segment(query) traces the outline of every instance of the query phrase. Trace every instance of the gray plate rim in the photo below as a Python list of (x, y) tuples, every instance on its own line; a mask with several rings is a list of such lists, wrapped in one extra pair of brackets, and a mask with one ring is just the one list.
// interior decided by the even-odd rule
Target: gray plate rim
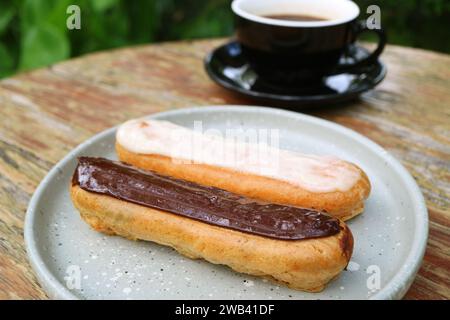
[[(291, 111), (267, 107), (236, 105), (213, 105), (207, 106), (178, 109), (152, 114), (149, 118), (156, 118), (175, 114), (179, 115), (206, 112), (256, 112), (267, 113), (277, 115), (285, 115), (291, 117), (333, 130), (340, 134), (349, 136), (365, 145), (376, 152), (382, 154), (385, 160), (390, 164), (409, 187), (410, 199), (417, 210), (413, 244), (403, 266), (391, 280), (379, 291), (369, 298), (374, 300), (393, 299), (400, 299), (406, 293), (419, 269), (425, 252), (428, 236), (428, 212), (425, 201), (420, 189), (411, 175), (401, 163), (383, 148), (368, 138), (352, 130), (330, 121)], [(46, 265), (40, 254), (34, 235), (35, 231), (33, 227), (36, 218), (37, 206), (47, 185), (56, 177), (59, 167), (72, 160), (79, 151), (99, 139), (117, 130), (117, 126), (103, 131), (91, 137), (73, 149), (48, 172), (35, 191), (29, 203), (26, 213), (24, 227), (24, 238), (28, 258), (38, 280), (46, 293), (53, 299), (78, 299), (78, 297), (71, 293), (64, 285), (59, 282)]]

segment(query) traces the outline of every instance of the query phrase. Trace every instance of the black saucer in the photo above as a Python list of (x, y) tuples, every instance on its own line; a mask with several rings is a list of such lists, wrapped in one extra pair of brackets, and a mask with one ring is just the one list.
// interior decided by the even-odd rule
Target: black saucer
[[(379, 60), (373, 64), (349, 73), (343, 73), (325, 76), (321, 82), (313, 85), (295, 88), (288, 88), (267, 83), (255, 73), (242, 54), (240, 46), (237, 42), (231, 42), (217, 48), (205, 57), (205, 68), (210, 78), (220, 85), (230, 90), (265, 103), (295, 106), (305, 106), (340, 102), (355, 99), (362, 93), (371, 89), (384, 79), (386, 72), (386, 66)], [(354, 45), (348, 57), (341, 57), (341, 63), (348, 63), (368, 54), (367, 50), (359, 46)]]

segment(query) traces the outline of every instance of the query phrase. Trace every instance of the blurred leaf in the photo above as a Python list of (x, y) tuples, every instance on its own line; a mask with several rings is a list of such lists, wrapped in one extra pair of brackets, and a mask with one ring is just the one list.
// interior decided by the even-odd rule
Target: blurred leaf
[(1, 3), (0, 6), (0, 35), (5, 31), (8, 26), (8, 25), (14, 16), (15, 12), (15, 8), (9, 4), (7, 6), (5, 3)]
[(21, 18), (22, 32), (23, 32), (30, 28), (34, 27), (42, 21), (46, 21), (46, 19), (51, 9), (54, 0), (25, 0), (22, 4), (21, 8), (19, 12)]
[(93, 0), (91, 3), (92, 6), (94, 10), (98, 12), (102, 12), (118, 4), (118, 0)]
[(130, 38), (136, 43), (141, 43), (147, 41), (155, 41), (157, 34), (158, 27), (159, 27), (164, 8), (161, 4), (163, 3), (167, 5), (171, 2), (167, 0), (164, 2), (156, 1), (152, 1), (130, 2), (126, 7), (128, 14), (127, 20), (128, 18), (130, 21)]
[(40, 26), (29, 30), (25, 35), (23, 39), (21, 48), (20, 69), (30, 69), (51, 64), (69, 57), (70, 49), (70, 45), (67, 38), (63, 32), (54, 26), (49, 24), (41, 24)]
[(20, 11), (22, 30), (26, 32), (29, 28), (33, 28), (42, 23), (52, 24), (62, 31), (66, 29), (66, 20), (68, 16), (66, 12), (68, 6), (77, 1), (69, 0), (25, 0)]
[[(73, 4), (77, 4), (77, 1), (71, 0), (52, 0), (49, 2), (53, 2), (53, 4), (49, 10), (47, 17), (47, 22), (56, 26), (60, 29), (66, 29), (66, 21), (69, 16), (69, 14), (67, 14), (67, 9), (69, 5)], [(83, 14), (82, 12), (81, 15)]]
[[(141, 0), (137, 1), (121, 0), (0, 0), (0, 77), (17, 68), (22, 70), (46, 65), (65, 58), (99, 50), (103, 50), (140, 43), (207, 37), (216, 37), (230, 35), (233, 31), (233, 15), (230, 9), (231, 0)], [(368, 5), (375, 4), (380, 6), (382, 15), (382, 25), (388, 29), (389, 41), (393, 43), (442, 51), (450, 53), (450, 29), (448, 23), (450, 16), (450, 0), (353, 0), (361, 7), (361, 18), (367, 18), (366, 9)], [(68, 30), (66, 26), (67, 8), (71, 4), (78, 5), (81, 10), (81, 30)]]
[(186, 21), (176, 29), (178, 37), (191, 39), (192, 38), (215, 37), (229, 35), (232, 33), (233, 20), (228, 0), (217, 0), (215, 1), (207, 2), (196, 11), (188, 15), (192, 18)]
[(14, 64), (14, 60), (4, 44), (0, 43), (0, 77), (5, 76), (12, 72)]
[(82, 31), (85, 32), (84, 39), (87, 43), (81, 42), (81, 46), (91, 46), (98, 48), (96, 50), (117, 47), (129, 43), (128, 26), (129, 28), (129, 20), (124, 10), (120, 6), (112, 7), (108, 14), (99, 15), (94, 13), (85, 15), (82, 16)]

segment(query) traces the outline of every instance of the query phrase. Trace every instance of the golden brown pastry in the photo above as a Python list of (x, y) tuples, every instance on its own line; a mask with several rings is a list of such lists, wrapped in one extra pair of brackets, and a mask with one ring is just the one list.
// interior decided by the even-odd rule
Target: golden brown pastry
[[(143, 169), (151, 170), (167, 175), (205, 185), (210, 185), (252, 198), (277, 203), (310, 208), (326, 212), (331, 215), (345, 221), (361, 213), (364, 208), (364, 201), (369, 195), (371, 186), (367, 175), (356, 165), (333, 157), (306, 155), (268, 147), (259, 162), (252, 163), (250, 155), (259, 153), (258, 146), (247, 143), (231, 142), (222, 138), (196, 132), (165, 121), (147, 120), (132, 120), (120, 126), (116, 138), (116, 151), (120, 160)], [(232, 160), (227, 160), (226, 155), (233, 153)]]
[[(226, 265), (239, 272), (266, 277), (294, 289), (316, 292), (321, 291), (328, 282), (340, 274), (350, 259), (353, 247), (353, 237), (345, 223), (329, 216), (308, 210), (280, 205), (262, 203), (215, 188), (207, 187), (143, 171), (104, 159), (92, 158), (81, 158), (74, 175), (70, 190), (72, 200), (84, 220), (96, 230), (110, 234), (116, 234), (133, 240), (137, 239), (151, 241), (172, 247), (181, 253), (193, 259), (202, 258), (212, 263)], [(259, 214), (264, 217), (255, 222)]]

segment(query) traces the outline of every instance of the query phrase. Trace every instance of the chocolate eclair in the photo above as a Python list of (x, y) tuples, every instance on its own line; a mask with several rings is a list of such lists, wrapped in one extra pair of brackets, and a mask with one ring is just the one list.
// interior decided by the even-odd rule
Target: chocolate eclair
[(236, 271), (270, 278), (295, 289), (310, 291), (319, 291), (345, 268), (351, 256), (353, 245), (353, 239), (350, 231), (344, 223), (326, 214), (314, 210), (265, 202), (253, 199), (214, 187), (206, 186), (140, 169), (122, 163), (100, 158), (81, 157), (73, 176), (71, 187), (71, 197), (82, 218), (96, 230), (110, 234), (115, 234), (132, 239), (148, 240), (173, 247), (179, 252), (191, 258), (202, 258), (212, 263), (228, 265)]

